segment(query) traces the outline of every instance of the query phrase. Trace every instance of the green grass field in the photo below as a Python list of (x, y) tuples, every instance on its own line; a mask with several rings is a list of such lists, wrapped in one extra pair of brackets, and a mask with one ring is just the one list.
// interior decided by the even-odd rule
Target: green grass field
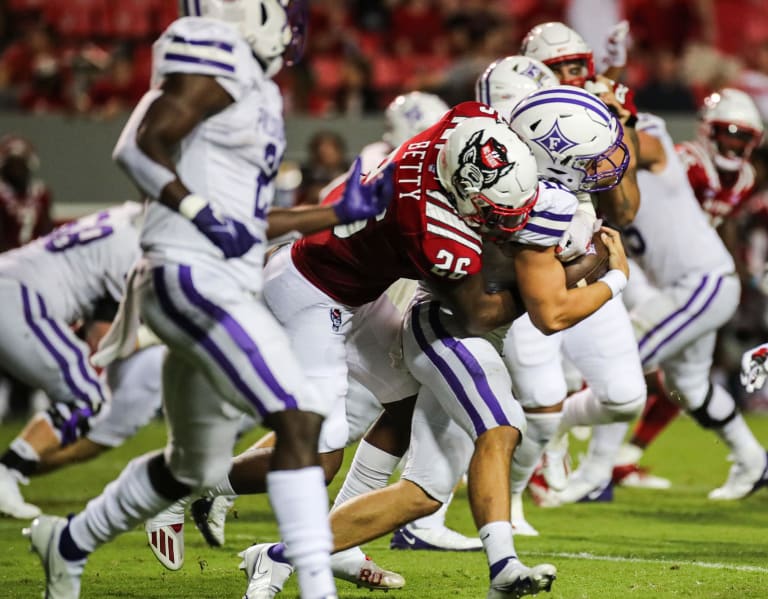
[[(543, 535), (537, 538), (518, 537), (517, 548), (522, 559), (529, 563), (548, 561), (559, 567), (551, 598), (618, 598), (631, 597), (768, 598), (768, 489), (740, 502), (723, 504), (707, 501), (706, 492), (723, 482), (727, 474), (726, 449), (710, 434), (703, 432), (687, 419), (679, 419), (647, 453), (644, 463), (675, 483), (670, 491), (617, 490), (613, 503), (577, 505), (547, 510), (527, 504), (527, 518)], [(216, 550), (208, 548), (191, 523), (187, 528), (185, 568), (177, 572), (165, 571), (150, 553), (142, 529), (132, 531), (92, 554), (84, 576), (82, 598), (241, 598), (246, 580), (239, 570), (237, 553), (251, 543), (275, 539), (276, 527), (265, 497), (248, 497), (238, 500), (228, 522), (226, 547)], [(386, 595), (422, 599), (484, 598), (487, 588), (487, 567), (482, 553), (469, 554), (391, 551), (386, 537), (364, 547), (377, 562), (406, 576), (406, 588)], [(36, 479), (23, 490), (27, 498), (49, 513), (64, 515), (79, 509), (111, 480), (133, 455), (163, 445), (165, 429), (157, 422), (124, 446), (92, 462)], [(43, 589), (43, 572), (20, 532), (24, 522), (0, 518), (0, 597), (39, 598)], [(449, 525), (466, 534), (474, 533), (465, 495), (461, 490), (449, 513)], [(370, 597), (370, 592), (339, 581), (340, 597), (346, 599)], [(768, 444), (768, 417), (750, 417), (750, 422), (763, 444)], [(0, 442), (4, 447), (18, 429), (17, 424), (0, 426)], [(295, 582), (290, 582), (282, 596), (297, 597)], [(240, 441), (243, 448), (259, 436), (255, 431)]]

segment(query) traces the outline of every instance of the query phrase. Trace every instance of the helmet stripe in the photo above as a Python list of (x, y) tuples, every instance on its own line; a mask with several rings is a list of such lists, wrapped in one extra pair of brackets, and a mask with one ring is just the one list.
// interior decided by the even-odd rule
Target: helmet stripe
[(520, 114), (531, 108), (544, 104), (557, 103), (563, 103), (581, 106), (594, 112), (601, 117), (607, 122), (611, 122), (612, 116), (606, 108), (595, 102), (585, 101), (581, 98), (569, 98), (562, 95), (549, 97), (537, 95), (533, 100), (526, 103), (512, 114), (511, 119), (512, 121)]
[(491, 81), (491, 76), (493, 72), (497, 67), (500, 61), (495, 61), (489, 68), (484, 75), (484, 79), (483, 83), (484, 93), (485, 97), (483, 101), (486, 105), (491, 105), (491, 95), (490, 91)]

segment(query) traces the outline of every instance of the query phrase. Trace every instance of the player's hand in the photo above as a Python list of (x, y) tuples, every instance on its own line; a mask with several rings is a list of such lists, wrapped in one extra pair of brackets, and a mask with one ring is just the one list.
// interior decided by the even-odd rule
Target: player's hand
[(375, 174), (372, 179), (365, 181), (361, 178), (362, 160), (358, 157), (347, 180), (343, 194), (340, 200), (333, 205), (334, 212), (342, 224), (370, 218), (380, 214), (388, 205), (392, 197), (394, 189), (393, 173), (394, 163), (390, 163), (381, 171)]
[(587, 91), (597, 96), (609, 109), (624, 126), (632, 115), (631, 111), (624, 106), (616, 97), (614, 91), (614, 81), (602, 75), (597, 75), (594, 81), (588, 81), (584, 88)]
[(242, 222), (216, 213), (212, 207), (201, 196), (189, 195), (183, 199), (179, 206), (179, 212), (193, 222), (198, 229), (217, 247), (221, 250), (225, 258), (234, 258), (242, 256), (260, 241), (250, 233), (248, 229)]
[(740, 379), (747, 392), (751, 393), (763, 387), (768, 377), (768, 370), (766, 370), (766, 361), (768, 358), (768, 344), (763, 344), (749, 350), (742, 355), (741, 366)]
[(568, 227), (561, 237), (555, 249), (556, 256), (563, 262), (567, 262), (584, 254), (592, 240), (593, 234), (601, 228), (602, 220), (597, 218), (593, 213), (586, 211), (577, 209)]
[(621, 68), (626, 65), (627, 57), (628, 36), (630, 27), (628, 20), (622, 20), (613, 28), (606, 42), (606, 55), (604, 62), (606, 67), (614, 67)]
[(629, 267), (626, 255), (619, 231), (608, 227), (601, 227), (601, 238), (609, 253), (609, 265), (610, 269), (617, 269), (622, 271), (627, 278), (629, 277)]

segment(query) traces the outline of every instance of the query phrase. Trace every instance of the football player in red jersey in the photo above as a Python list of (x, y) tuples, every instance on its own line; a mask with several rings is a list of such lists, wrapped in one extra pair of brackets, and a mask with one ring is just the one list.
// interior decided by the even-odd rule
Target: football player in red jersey
[[(277, 317), (303, 346), (296, 349), (308, 372), (337, 397), (345, 385), (344, 342), (353, 331), (357, 314), (373, 303), (394, 280), (403, 277), (419, 279), (429, 287), (431, 306), (442, 305), (450, 316), (452, 335), (483, 342), (479, 336), (511, 321), (522, 306), (507, 289), (488, 294), (482, 272), (485, 240), (508, 240), (532, 221), (538, 221), (526, 233), (543, 245), (541, 237), (551, 237), (551, 247), (521, 249), (523, 272), (519, 279), (523, 297), (530, 295), (540, 303), (526, 303), (538, 325), (549, 332), (568, 326), (594, 311), (615, 293), (611, 282), (566, 292), (563, 271), (553, 251), (576, 206), (576, 199), (566, 190), (538, 183), (531, 151), (488, 107), (472, 102), (458, 105), (432, 127), (403, 144), (386, 163), (394, 164), (395, 192), (389, 209), (374, 219), (308, 237), (274, 254), (266, 268), (265, 298)], [(506, 372), (503, 366), (491, 373), (477, 371), (475, 384), (494, 385), (487, 393), (473, 393), (474, 408), (459, 397), (447, 420), (474, 450), (470, 471), (470, 496), (474, 515), (491, 565), (491, 597), (515, 590), (533, 594), (550, 587), (555, 568), (546, 564), (529, 569), (518, 562), (512, 544), (508, 497), (495, 492), (499, 480), (508, 480), (510, 459), (524, 425), (522, 411), (504, 385), (510, 401), (501, 401), (495, 371)], [(438, 507), (439, 503), (408, 477), (382, 492), (396, 496), (396, 506), (374, 492), (362, 499), (376, 522), (361, 534), (374, 538)], [(246, 567), (256, 551), (261, 567), (281, 561), (274, 548), (261, 545), (246, 551)], [(614, 234), (606, 237), (611, 248), (614, 279), (622, 278), (623, 253)], [(344, 534), (334, 527), (337, 549), (349, 547), (361, 541), (346, 525)], [(339, 507), (340, 512), (360, 515), (361, 501), (353, 499)], [(566, 205), (542, 207), (539, 193), (559, 198)], [(562, 286), (549, 300), (539, 297), (538, 287)], [(258, 583), (276, 582), (253, 578), (248, 593), (259, 591)], [(441, 345), (431, 330), (426, 345)], [(393, 372), (390, 383), (402, 375)], [(525, 268), (537, 269), (537, 277)]]

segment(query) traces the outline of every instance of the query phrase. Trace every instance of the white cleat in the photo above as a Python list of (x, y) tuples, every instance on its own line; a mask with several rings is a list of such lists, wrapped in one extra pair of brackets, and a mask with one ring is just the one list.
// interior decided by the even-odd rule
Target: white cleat
[(609, 502), (613, 500), (613, 484), (610, 478), (600, 481), (584, 475), (581, 470), (577, 470), (569, 479), (568, 485), (561, 491), (553, 494), (554, 505), (543, 505), (543, 507), (555, 507), (566, 504), (577, 503), (602, 502)]
[(220, 547), (224, 545), (225, 541), (225, 526), (227, 514), (230, 509), (234, 504), (235, 496), (218, 496), (213, 498), (207, 497), (202, 497), (194, 501), (191, 505), (190, 511), (197, 527), (210, 547)]
[(735, 461), (730, 470), (729, 475), (724, 485), (711, 491), (708, 495), (709, 500), (722, 501), (738, 500), (746, 497), (761, 487), (768, 485), (768, 455), (764, 454), (762, 460), (756, 460), (746, 463)]
[(4, 514), (13, 518), (25, 520), (30, 520), (40, 515), (41, 511), (38, 506), (25, 502), (19, 488), (19, 482), (16, 476), (4, 465), (0, 463), (0, 513)]
[(390, 549), (415, 550), (446, 551), (481, 551), (483, 547), (480, 539), (476, 537), (468, 537), (444, 526), (432, 528), (419, 528), (410, 523), (402, 528), (396, 530), (390, 540)]
[(570, 460), (570, 456), (568, 452), (569, 442), (568, 432), (558, 437), (553, 438), (546, 446), (542, 459), (541, 473), (546, 481), (549, 488), (554, 491), (559, 491), (564, 489), (567, 485), (571, 467)]
[(331, 556), (331, 566), (334, 577), (353, 583), (358, 587), (366, 588), (372, 590), (380, 590), (387, 591), (391, 589), (402, 589), (405, 585), (405, 579), (398, 573), (386, 570), (377, 565), (372, 559), (364, 554), (359, 548), (357, 547), (336, 553)]
[(163, 566), (170, 570), (179, 570), (184, 564), (184, 529), (185, 509), (188, 502), (186, 498), (176, 502), (150, 520), (145, 521), (145, 530), (150, 548), (157, 559)]
[(516, 494), (511, 495), (511, 522), (514, 536), (539, 536), (539, 532), (531, 525), (527, 521), (524, 514), (522, 494)]
[(614, 484), (629, 488), (660, 490), (670, 489), (671, 485), (671, 480), (651, 474), (647, 468), (639, 466), (636, 464), (626, 464), (619, 466), (614, 466), (612, 476)]
[(544, 591), (549, 592), (556, 577), (556, 567), (549, 564), (541, 564), (530, 568), (525, 566), (517, 558), (511, 558), (503, 569), (493, 578), (486, 599), (504, 599), (517, 598), (529, 595), (534, 595)]
[(288, 563), (275, 560), (269, 553), (270, 548), (277, 546), (275, 543), (265, 543), (252, 546), (238, 554), (242, 559), (239, 568), (244, 571), (249, 582), (243, 599), (272, 599), (281, 591), (285, 583), (293, 571), (293, 567)]
[(62, 530), (66, 527), (68, 521), (64, 518), (53, 516), (41, 515), (33, 521), (30, 527), (23, 530), (23, 535), (30, 539), (31, 550), (38, 554), (46, 575), (46, 586), (45, 599), (78, 599), (80, 593), (81, 577), (87, 559), (72, 561), (67, 560), (60, 554), (58, 546)]

